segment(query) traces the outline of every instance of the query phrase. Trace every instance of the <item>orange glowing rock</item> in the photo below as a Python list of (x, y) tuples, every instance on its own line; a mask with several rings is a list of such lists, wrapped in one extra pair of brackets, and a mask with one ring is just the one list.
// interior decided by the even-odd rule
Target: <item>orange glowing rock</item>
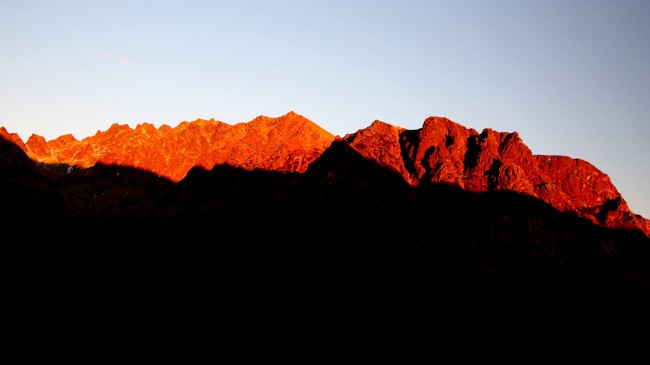
[(164, 125), (157, 129), (149, 123), (141, 124), (132, 129), (127, 125), (114, 124), (106, 131), (79, 141), (69, 134), (50, 141), (33, 134), (24, 146), (24, 150), (31, 159), (48, 164), (61, 163), (86, 168), (97, 164), (129, 166), (142, 169), (177, 182), (184, 178), (189, 170), (196, 166), (209, 170), (217, 164), (227, 164), (249, 170), (259, 169), (288, 172), (304, 172), (309, 164), (325, 150), (334, 139), (333, 135), (307, 119), (295, 113), (291, 112), (278, 118), (258, 117), (250, 122), (231, 125), (213, 120), (198, 120), (191, 122), (183, 122), (174, 128)]

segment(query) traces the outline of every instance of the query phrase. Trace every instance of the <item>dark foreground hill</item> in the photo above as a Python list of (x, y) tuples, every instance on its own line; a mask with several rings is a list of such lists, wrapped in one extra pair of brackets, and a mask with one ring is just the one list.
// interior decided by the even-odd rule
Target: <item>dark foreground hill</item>
[[(586, 162), (565, 157), (532, 155), (515, 133), (474, 132), (443, 118), (428, 118), (422, 130), (410, 131), (378, 122), (366, 129), (342, 138), (333, 136), (294, 113), (278, 118), (258, 118), (256, 123), (233, 126), (206, 123), (185, 125), (186, 129), (212, 128), (212, 144), (185, 135), (184, 141), (204, 146), (185, 156), (158, 138), (156, 143), (191, 168), (181, 173), (168, 155), (150, 147), (147, 154), (134, 154), (133, 147), (98, 133), (104, 144), (84, 141), (86, 150), (105, 151), (110, 144), (114, 161), (127, 158), (114, 152), (120, 149), (151, 165), (105, 164), (98, 159), (82, 168), (71, 163), (46, 164), (27, 157), (39, 148), (55, 157), (47, 142), (30, 137), (31, 150), (5, 130), (0, 141), (0, 208), (10, 300), (37, 312), (43, 303), (62, 303), (71, 306), (100, 302), (123, 308), (154, 297), (157, 304), (173, 302), (201, 303), (234, 309), (288, 308), (295, 305), (311, 309), (308, 303), (340, 308), (350, 304), (415, 303), (426, 298), (441, 301), (469, 297), (480, 301), (486, 298), (532, 295), (541, 298), (644, 295), (650, 287), (650, 243), (647, 220), (632, 213), (605, 174)], [(80, 147), (79, 141), (68, 138), (68, 146), (55, 140), (62, 155)], [(78, 152), (66, 155), (87, 161), (91, 154)], [(226, 129), (229, 141), (215, 130)], [(209, 159), (215, 164), (198, 163)]]

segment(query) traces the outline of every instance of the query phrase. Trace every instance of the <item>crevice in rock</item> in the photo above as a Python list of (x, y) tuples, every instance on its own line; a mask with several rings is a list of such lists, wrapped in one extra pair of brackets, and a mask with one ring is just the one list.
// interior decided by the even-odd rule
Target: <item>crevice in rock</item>
[(465, 170), (476, 167), (477, 166), (478, 156), (480, 152), (479, 141), (479, 136), (474, 135), (469, 137), (468, 136), (466, 147), (467, 145), (467, 150), (465, 154), (464, 160), (464, 164)]

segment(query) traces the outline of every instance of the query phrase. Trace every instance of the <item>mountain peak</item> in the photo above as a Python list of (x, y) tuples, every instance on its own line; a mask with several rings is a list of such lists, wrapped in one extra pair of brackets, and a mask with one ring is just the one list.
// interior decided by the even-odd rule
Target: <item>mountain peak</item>
[[(537, 198), (564, 212), (573, 212), (598, 224), (613, 228), (641, 229), (650, 237), (650, 223), (642, 217), (632, 213), (608, 176), (587, 162), (563, 156), (535, 155), (525, 144), (517, 132), (501, 132), (486, 128), (480, 133), (444, 117), (433, 116), (426, 119), (420, 129), (408, 130), (376, 119), (369, 127), (347, 135), (340, 139), (363, 157), (397, 173), (412, 187), (427, 184), (448, 184), (470, 192), (511, 191)], [(193, 167), (209, 170), (220, 164), (250, 170), (256, 169), (281, 172), (303, 172), (335, 141), (335, 136), (300, 114), (291, 111), (279, 117), (258, 116), (249, 122), (232, 125), (216, 121), (200, 119), (190, 122), (184, 121), (174, 128), (164, 125), (157, 129), (151, 123), (142, 123), (132, 130), (128, 125), (112, 124), (108, 130), (79, 141), (69, 134), (50, 141), (33, 134), (24, 145), (17, 135), (0, 130), (2, 134), (22, 148), (33, 161), (51, 164), (64, 164), (87, 168), (97, 164), (137, 167), (176, 182), (182, 180)]]
[(362, 156), (396, 172), (412, 186), (435, 183), (456, 186), (467, 191), (482, 193), (490, 191), (510, 191), (535, 197), (563, 212), (573, 212), (598, 224), (612, 228), (639, 229), (650, 237), (650, 221), (632, 213), (608, 176), (590, 164), (569, 157), (536, 155), (525, 145), (518, 132), (498, 132), (486, 127), (480, 134), (475, 130), (467, 128), (444, 117), (430, 117), (425, 120), (420, 130), (405, 130), (380, 121), (373, 122), (370, 127), (346, 136), (344, 140)]
[(212, 169), (215, 165), (226, 164), (250, 170), (255, 168), (290, 172), (303, 172), (307, 167), (333, 140), (334, 136), (306, 118), (292, 111), (278, 118), (260, 116), (249, 122), (232, 125), (216, 121), (200, 119), (190, 122), (184, 121), (174, 128), (164, 125), (157, 129), (150, 123), (138, 124), (134, 130), (126, 124), (114, 123), (105, 131), (79, 141), (70, 135), (63, 136), (51, 141), (35, 136), (29, 139), (24, 148), (29, 157), (37, 161), (49, 163), (61, 163), (85, 168), (98, 164), (137, 167), (174, 181), (181, 181), (193, 167)]

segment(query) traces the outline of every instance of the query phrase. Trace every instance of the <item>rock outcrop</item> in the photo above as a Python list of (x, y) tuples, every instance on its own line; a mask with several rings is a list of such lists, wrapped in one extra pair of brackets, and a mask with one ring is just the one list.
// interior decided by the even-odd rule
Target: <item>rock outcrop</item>
[(414, 187), (422, 182), (450, 184), (472, 192), (484, 192), (492, 190), (512, 191), (532, 196), (548, 203), (562, 212), (573, 212), (598, 224), (611, 228), (640, 230), (650, 237), (650, 221), (639, 215), (632, 213), (623, 198), (607, 175), (588, 162), (564, 156), (534, 155), (516, 132), (497, 132), (491, 129), (485, 129), (480, 133), (473, 129), (468, 129), (446, 118), (429, 117), (420, 130), (407, 130), (378, 121), (366, 129), (345, 136), (345, 141), (363, 156), (397, 172)]
[(34, 160), (46, 164), (64, 164), (87, 168), (97, 164), (126, 166), (141, 169), (176, 182), (184, 178), (189, 170), (195, 167), (210, 169), (215, 165), (224, 164), (249, 170), (256, 169), (285, 172), (304, 172), (310, 163), (328, 147), (334, 136), (307, 119), (291, 112), (278, 118), (260, 116), (249, 122), (232, 125), (213, 120), (198, 120), (191, 122), (183, 122), (173, 128), (166, 125), (156, 128), (150, 123), (139, 124), (133, 129), (126, 125), (114, 124), (105, 132), (98, 132), (93, 136), (78, 140), (69, 134), (49, 141), (38, 135), (32, 135), (23, 146), (28, 156)]

